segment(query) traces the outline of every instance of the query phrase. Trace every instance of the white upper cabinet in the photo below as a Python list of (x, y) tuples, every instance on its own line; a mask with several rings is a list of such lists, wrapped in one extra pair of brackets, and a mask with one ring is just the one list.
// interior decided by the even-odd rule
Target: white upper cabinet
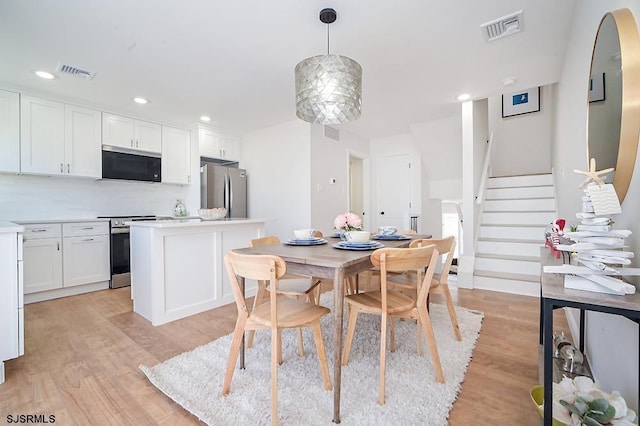
[(65, 105), (65, 161), (66, 173), (72, 176), (81, 176), (101, 178), (102, 174), (101, 159), (101, 115), (100, 111), (93, 110), (72, 105)]
[(224, 159), (232, 161), (238, 161), (238, 138), (230, 135), (220, 133), (211, 129), (200, 127), (198, 130), (198, 143), (200, 152), (200, 156), (204, 157)]
[(135, 120), (134, 125), (134, 130), (136, 149), (144, 150), (151, 152), (160, 153), (162, 148), (161, 129), (161, 125), (154, 123), (143, 121)]
[(0, 90), (0, 172), (20, 172), (20, 124), (19, 115), (20, 111), (19, 102), (19, 94), (11, 92)]
[(66, 175), (99, 178), (101, 174), (100, 112), (62, 103), (27, 96), (23, 96), (21, 104), (21, 135), (20, 139), (21, 153), (20, 158), (21, 172), (28, 173), (54, 175)]
[(65, 173), (64, 142), (64, 117), (65, 109), (63, 103), (40, 99), (23, 95), (21, 105), (21, 172), (26, 173), (33, 173), (59, 175)]
[(102, 143), (106, 145), (150, 152), (160, 153), (162, 148), (161, 129), (161, 125), (155, 123), (137, 120), (130, 118), (107, 113), (103, 113), (103, 130)]
[(185, 130), (162, 126), (162, 161), (161, 165), (162, 183), (186, 184), (190, 184), (191, 161), (190, 136), (190, 132)]

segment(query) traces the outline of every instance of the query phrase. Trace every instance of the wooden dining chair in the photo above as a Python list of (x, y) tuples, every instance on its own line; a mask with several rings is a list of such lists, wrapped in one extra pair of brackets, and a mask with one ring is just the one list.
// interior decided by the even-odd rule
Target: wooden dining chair
[[(286, 264), (281, 257), (269, 255), (247, 255), (230, 251), (225, 254), (224, 260), (238, 310), (238, 316), (232, 340), (222, 394), (228, 395), (245, 330), (255, 330), (264, 329), (271, 330), (271, 408), (272, 424), (277, 424), (277, 370), (279, 362), (280, 334), (282, 329), (289, 328), (312, 327), (325, 391), (332, 389), (320, 322), (320, 318), (330, 313), (328, 308), (303, 301), (282, 296), (278, 294), (279, 279), (286, 273)], [(269, 282), (270, 303), (264, 303), (249, 311), (239, 282), (237, 277)]]
[[(372, 267), (369, 272), (367, 288), (371, 289), (372, 282), (374, 277), (378, 277), (379, 280), (380, 271), (377, 267)], [(417, 231), (410, 229), (404, 230), (397, 230), (395, 234), (402, 235), (408, 235), (410, 236), (417, 235)], [(393, 272), (393, 274), (405, 275), (405, 271), (400, 272)]]
[[(434, 272), (429, 291), (429, 296), (432, 294), (439, 294), (443, 296), (450, 318), (455, 337), (457, 341), (461, 341), (461, 335), (453, 301), (448, 283), (448, 278), (452, 263), (456, 245), (455, 236), (449, 236), (441, 239), (418, 239), (411, 242), (410, 247), (416, 247), (430, 245), (435, 245), (441, 257), (446, 256), (440, 273)], [(400, 280), (389, 281), (392, 288), (401, 290), (417, 299), (418, 291), (418, 283), (422, 282), (417, 275), (415, 280), (410, 280), (398, 281)], [(418, 349), (421, 354), (420, 334), (418, 334)], [(428, 297), (426, 301), (428, 303), (430, 298)]]
[[(286, 274), (279, 282), (278, 294), (282, 294), (286, 296), (298, 299), (302, 299), (308, 302), (319, 303), (319, 289), (320, 279), (292, 274)], [(268, 245), (280, 244), (280, 240), (275, 236), (262, 237), (262, 238), (253, 239), (249, 242), (250, 247), (254, 247)], [(268, 290), (264, 281), (258, 281), (258, 286), (256, 294), (254, 298), (253, 309), (264, 302), (265, 295)], [(302, 329), (298, 329), (298, 352), (299, 356), (304, 356)], [(247, 344), (248, 349), (252, 347), (255, 334), (255, 330), (248, 333)], [(282, 358), (278, 361), (282, 364)]]
[(437, 381), (443, 384), (444, 378), (434, 335), (426, 304), (417, 305), (414, 299), (402, 293), (387, 288), (387, 280), (389, 272), (427, 269), (424, 279), (425, 284), (418, 300), (426, 299), (433, 272), (438, 256), (438, 252), (432, 244), (431, 246), (412, 248), (382, 248), (372, 252), (371, 261), (373, 265), (380, 269), (381, 285), (380, 290), (371, 291), (345, 296), (345, 301), (349, 308), (349, 316), (347, 334), (343, 353), (342, 364), (347, 366), (354, 335), (357, 317), (360, 312), (381, 315), (380, 367), (379, 404), (384, 404), (385, 400), (386, 344), (387, 334), (387, 322), (394, 317), (412, 318), (417, 317), (426, 336)]

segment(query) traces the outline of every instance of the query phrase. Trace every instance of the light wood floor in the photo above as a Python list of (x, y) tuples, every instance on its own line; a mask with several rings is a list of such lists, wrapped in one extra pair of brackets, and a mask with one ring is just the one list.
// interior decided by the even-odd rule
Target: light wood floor
[[(176, 425), (198, 424), (200, 422), (152, 386), (138, 368), (141, 363), (151, 366), (229, 333), (233, 330), (236, 314), (236, 305), (231, 305), (157, 327), (132, 312), (129, 287), (25, 305), (25, 356), (6, 362), (6, 383), (0, 386), (0, 425), (8, 421), (8, 415), (30, 414), (54, 415), (56, 425), (153, 425), (157, 424)], [(458, 305), (485, 312), (483, 326), (462, 389), (450, 415), (450, 425), (540, 425), (540, 419), (529, 398), (529, 389), (538, 383), (538, 298), (475, 290), (458, 290), (455, 295)], [(559, 310), (553, 324), (567, 325), (563, 315)]]

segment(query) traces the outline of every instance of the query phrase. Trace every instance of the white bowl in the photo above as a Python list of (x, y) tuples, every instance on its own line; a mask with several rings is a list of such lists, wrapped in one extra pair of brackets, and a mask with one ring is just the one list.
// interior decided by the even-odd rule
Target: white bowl
[(344, 234), (347, 241), (352, 242), (365, 242), (369, 241), (370, 237), (370, 232), (366, 231), (349, 231)]
[(299, 229), (293, 231), (296, 238), (301, 240), (310, 239), (314, 238), (315, 233), (315, 229)]
[(199, 209), (198, 214), (202, 219), (207, 220), (218, 220), (223, 218), (226, 216), (227, 210), (226, 208), (214, 208), (210, 209)]

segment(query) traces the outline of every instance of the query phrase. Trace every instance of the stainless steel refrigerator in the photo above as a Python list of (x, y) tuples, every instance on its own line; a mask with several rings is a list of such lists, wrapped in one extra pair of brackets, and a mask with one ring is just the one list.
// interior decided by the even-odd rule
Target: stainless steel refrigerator
[(247, 178), (245, 169), (229, 167), (203, 162), (201, 165), (201, 208), (214, 208), (225, 207), (227, 210), (227, 218), (247, 218)]

